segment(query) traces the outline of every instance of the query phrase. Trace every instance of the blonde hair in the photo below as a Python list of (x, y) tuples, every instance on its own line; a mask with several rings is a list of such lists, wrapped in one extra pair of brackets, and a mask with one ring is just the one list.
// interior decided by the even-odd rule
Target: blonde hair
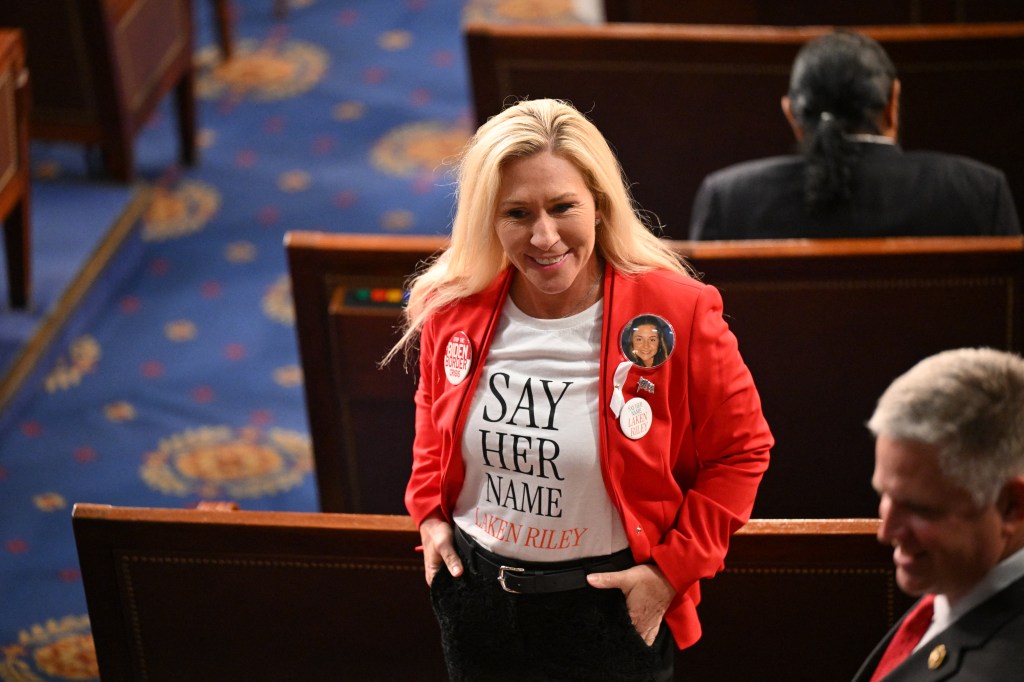
[(462, 152), (456, 172), (456, 209), (449, 246), (411, 280), (408, 302), (403, 315), (402, 337), (382, 362), (386, 363), (400, 351), (410, 351), (424, 322), (437, 310), (484, 289), (511, 264), (494, 231), (494, 217), (502, 170), (509, 161), (548, 151), (575, 164), (594, 198), (602, 220), (596, 235), (596, 249), (606, 262), (622, 273), (633, 274), (653, 269), (666, 269), (685, 274), (693, 274), (685, 262), (651, 231), (633, 201), (619, 163), (599, 129), (574, 107), (560, 100), (540, 99), (519, 101), (481, 125)]

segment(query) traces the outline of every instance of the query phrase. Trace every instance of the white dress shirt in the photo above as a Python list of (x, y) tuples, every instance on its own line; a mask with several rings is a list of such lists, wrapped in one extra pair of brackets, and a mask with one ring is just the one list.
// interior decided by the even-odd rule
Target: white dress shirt
[(1024, 576), (1024, 549), (1021, 549), (999, 563), (962, 598), (952, 607), (945, 595), (937, 594), (934, 600), (934, 615), (930, 626), (916, 647), (914, 651), (956, 622), (959, 618), (1014, 582)]

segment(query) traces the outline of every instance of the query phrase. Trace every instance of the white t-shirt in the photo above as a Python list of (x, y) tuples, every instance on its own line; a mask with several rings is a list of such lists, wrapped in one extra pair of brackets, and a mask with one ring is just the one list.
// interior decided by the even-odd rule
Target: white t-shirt
[(498, 554), (528, 561), (560, 561), (611, 554), (628, 546), (621, 519), (606, 490), (601, 471), (598, 436), (600, 342), (602, 301), (577, 314), (561, 319), (536, 319), (528, 316), (507, 299), (473, 399), (463, 435), (462, 449), (466, 475), (454, 512), (454, 521), (482, 546)]

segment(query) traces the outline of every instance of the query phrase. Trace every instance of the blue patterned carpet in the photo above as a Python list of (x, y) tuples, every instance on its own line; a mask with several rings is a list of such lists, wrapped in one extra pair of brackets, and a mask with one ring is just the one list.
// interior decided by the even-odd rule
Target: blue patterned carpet
[[(271, 0), (235, 0), (236, 58), (224, 64), (212, 39), (209, 6), (196, 1), (202, 161), (195, 169), (177, 168), (173, 115), (168, 104), (145, 130), (136, 152), (144, 187), (124, 187), (97, 180), (80, 148), (33, 143), (37, 267), (35, 308), (26, 314), (0, 310), (5, 337), (25, 336), (52, 316), (65, 284), (136, 198), (146, 199), (144, 214), (129, 223), (113, 257), (82, 296), (0, 414), (0, 681), (97, 679), (69, 513), (76, 502), (163, 507), (189, 507), (204, 499), (235, 500), (245, 509), (315, 511), (317, 504), (282, 237), (288, 229), (423, 234), (447, 231), (452, 200), (446, 163), (468, 137), (472, 115), (459, 23), (468, 15), (506, 20), (574, 21), (574, 2), (419, 0), (292, 0), (286, 20), (274, 21)], [(0, 367), (9, 367), (15, 351), (10, 341), (0, 348)]]

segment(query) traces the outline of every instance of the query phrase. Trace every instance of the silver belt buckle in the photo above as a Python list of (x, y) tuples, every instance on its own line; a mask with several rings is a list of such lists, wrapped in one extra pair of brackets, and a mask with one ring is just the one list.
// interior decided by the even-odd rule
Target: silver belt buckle
[(506, 584), (506, 572), (512, 572), (521, 573), (525, 571), (525, 569), (520, 567), (511, 567), (502, 565), (499, 570), (499, 574), (497, 579), (503, 590), (509, 593), (519, 594), (519, 592), (510, 588)]

